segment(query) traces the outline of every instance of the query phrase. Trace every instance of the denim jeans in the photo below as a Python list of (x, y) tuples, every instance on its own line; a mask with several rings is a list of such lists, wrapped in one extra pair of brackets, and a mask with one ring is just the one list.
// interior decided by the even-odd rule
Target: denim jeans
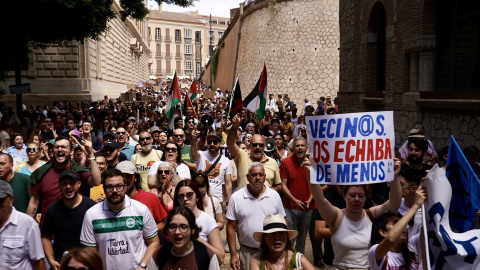
[(300, 210), (285, 208), (286, 216), (287, 221), (290, 229), (298, 231), (298, 236), (291, 241), (293, 247), (295, 242), (295, 249), (305, 255), (305, 248), (306, 236), (309, 230), (309, 228), (312, 217), (313, 210), (309, 210), (306, 212)]

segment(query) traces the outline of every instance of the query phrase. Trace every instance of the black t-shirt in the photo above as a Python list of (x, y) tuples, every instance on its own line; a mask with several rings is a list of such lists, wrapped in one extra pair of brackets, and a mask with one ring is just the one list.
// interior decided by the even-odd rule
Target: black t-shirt
[(44, 137), (47, 142), (51, 140), (52, 139), (54, 139), (54, 135), (52, 131), (48, 131), (46, 132), (43, 130), (42, 129), (39, 133), (39, 135), (42, 135)]
[(82, 199), (81, 203), (76, 207), (72, 209), (68, 208), (63, 202), (63, 198), (58, 200), (49, 206), (45, 214), (45, 217), (41, 227), (41, 231), (42, 235), (54, 237), (54, 241), (53, 248), (55, 261), (60, 262), (62, 258), (63, 253), (70, 248), (80, 246), (80, 237), (84, 215), (89, 208), (96, 204), (94, 201), (87, 197), (81, 195)]
[[(334, 206), (342, 209), (346, 207), (346, 203), (342, 195), (338, 193), (338, 192), (335, 186), (330, 186), (324, 195), (327, 200)], [(334, 255), (333, 248), (331, 244), (331, 238), (324, 238), (324, 253), (323, 262), (328, 265), (333, 265)], [(364, 209), (372, 208), (374, 205), (372, 200), (368, 195), (364, 205)], [(314, 210), (314, 216), (315, 220), (324, 221), (317, 209)], [(327, 227), (328, 229), (328, 224)]]

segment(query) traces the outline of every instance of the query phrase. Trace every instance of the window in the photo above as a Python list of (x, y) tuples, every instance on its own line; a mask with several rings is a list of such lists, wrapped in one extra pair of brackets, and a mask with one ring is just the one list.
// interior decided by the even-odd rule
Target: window
[(160, 28), (156, 28), (156, 40), (161, 40), (161, 29)]
[(151, 29), (149, 26), (147, 29), (147, 35), (150, 36), (151, 34)]
[(223, 32), (218, 32), (218, 39), (220, 40), (222, 38), (223, 34)]
[(186, 28), (185, 31), (185, 38), (192, 38), (192, 29)]
[(192, 61), (186, 61), (185, 64), (185, 70), (191, 70), (189, 71), (193, 70), (193, 68)]
[(201, 62), (196, 62), (196, 70), (198, 74), (201, 73)]
[(192, 54), (192, 44), (186, 44), (185, 47), (185, 54)]
[(175, 29), (175, 41), (181, 41), (181, 33), (180, 29)]
[(201, 31), (196, 31), (195, 34), (195, 42), (201, 42)]
[(377, 94), (373, 92), (382, 93), (385, 89), (386, 49), (386, 14), (385, 9), (381, 2), (377, 2), (372, 8), (369, 18), (368, 26), (367, 30), (371, 38), (367, 40), (366, 54), (367, 58), (366, 79), (365, 77), (367, 96), (375, 95)]
[(458, 91), (473, 90), (480, 90), (480, 18), (480, 1), (468, 1), (452, 0), (450, 1), (441, 1), (437, 2), (437, 15), (436, 38), (436, 55), (435, 90), (454, 90)]

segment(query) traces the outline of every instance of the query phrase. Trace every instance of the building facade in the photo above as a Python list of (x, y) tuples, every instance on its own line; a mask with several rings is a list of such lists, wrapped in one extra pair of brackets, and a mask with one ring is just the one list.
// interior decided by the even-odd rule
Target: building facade
[(229, 18), (213, 17), (210, 31), (210, 16), (201, 15), (197, 12), (181, 13), (162, 11), (162, 7), (160, 4), (158, 10), (151, 10), (148, 20), (148, 47), (152, 53), (151, 78), (167, 77), (172, 78), (175, 72), (179, 78), (192, 78), (196, 77), (200, 74), (203, 67), (210, 57), (209, 48), (211, 40), (212, 45), (218, 43), (229, 23)]
[(403, 143), (408, 132), (417, 123), (424, 124), (426, 131), (426, 136), (433, 141), (437, 149), (447, 145), (451, 134), (459, 142), (460, 146), (473, 145), (480, 146), (480, 2), (455, 0), (447, 1), (424, 0), (416, 1), (380, 0), (340, 1), (340, 70), (339, 111), (344, 112), (354, 112), (390, 110), (394, 111), (396, 137), (398, 143)]
[[(140, 81), (145, 81), (149, 79), (150, 51), (147, 45), (147, 32), (146, 21), (141, 21), (130, 19), (122, 21), (119, 15), (109, 22), (109, 27), (103, 36), (98, 40), (87, 40), (83, 43), (72, 42), (67, 46), (51, 46), (44, 50), (40, 49), (33, 50), (29, 55), (31, 62), (27, 71), (22, 71), (22, 83), (30, 83), (32, 92), (28, 94), (23, 94), (23, 103), (27, 106), (31, 104), (50, 104), (58, 100), (87, 101), (103, 99), (104, 95), (111, 97), (117, 97), (128, 90), (127, 85), (135, 85)], [(7, 105), (15, 104), (15, 95), (7, 95), (1, 97)], [(113, 1), (112, 8), (119, 14), (120, 10), (118, 1)], [(15, 84), (13, 71), (11, 74), (12, 78), (5, 83), (5, 87)]]

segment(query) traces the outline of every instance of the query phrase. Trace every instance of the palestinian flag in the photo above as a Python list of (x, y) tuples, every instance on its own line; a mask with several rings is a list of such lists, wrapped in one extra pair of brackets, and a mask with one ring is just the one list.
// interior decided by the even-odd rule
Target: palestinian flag
[(227, 115), (228, 120), (229, 119), (237, 114), (243, 108), (244, 108), (242, 101), (241, 91), (239, 81), (239, 77), (237, 74), (237, 76), (234, 87), (232, 90), (231, 98), (229, 106), (229, 111)]
[(197, 87), (197, 83), (195, 79), (193, 80), (195, 81), (193, 81), (189, 92), (188, 95), (190, 99), (190, 101), (193, 101), (196, 97), (198, 93)]
[(192, 104), (191, 101), (192, 100), (191, 97), (189, 98), (190, 93), (192, 93), (192, 89), (194, 89), (195, 92), (194, 92), (196, 96), (197, 91), (196, 88), (196, 84), (195, 79), (191, 86), (190, 91), (186, 96), (185, 94), (185, 99), (184, 104), (185, 108), (190, 107), (192, 107), (192, 117), (195, 117), (193, 118), (198, 119), (197, 115), (196, 114)]
[(175, 71), (175, 73), (172, 85), (172, 89), (169, 96), (166, 108), (167, 109), (166, 116), (169, 120), (169, 125), (170, 129), (174, 129), (175, 107), (181, 100), (181, 94), (179, 88), (178, 79)]
[(267, 95), (267, 73), (265, 63), (264, 67), (260, 77), (251, 93), (243, 101), (243, 106), (250, 111), (255, 113), (258, 119), (261, 120), (264, 118), (266, 105)]

